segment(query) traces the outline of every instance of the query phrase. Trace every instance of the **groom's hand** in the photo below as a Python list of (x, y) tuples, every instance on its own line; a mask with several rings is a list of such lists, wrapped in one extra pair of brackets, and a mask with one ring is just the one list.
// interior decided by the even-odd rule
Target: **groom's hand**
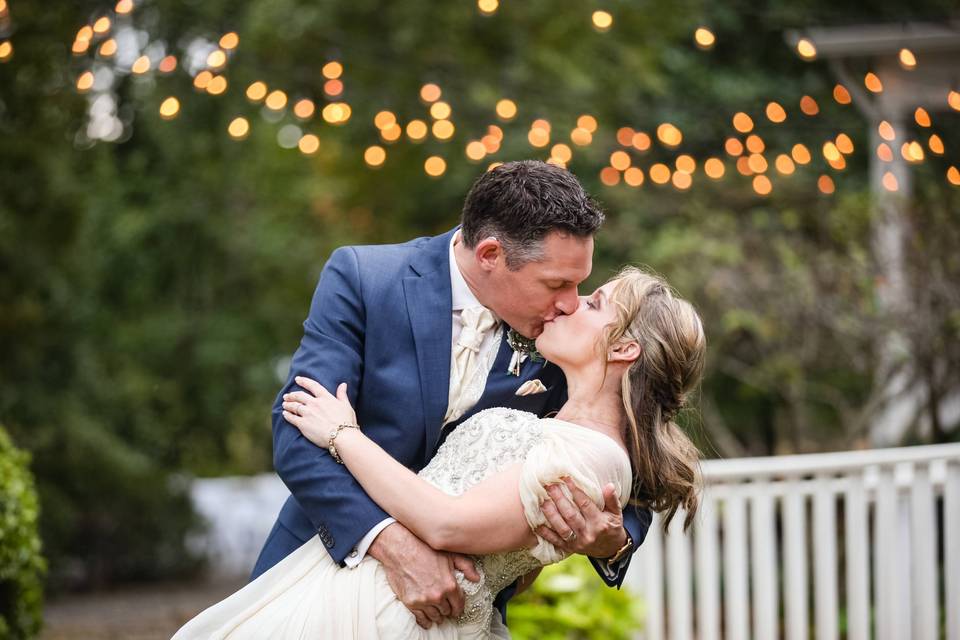
[(448, 617), (459, 617), (463, 612), (465, 597), (454, 576), (454, 571), (459, 569), (467, 579), (476, 582), (480, 577), (471, 558), (462, 555), (435, 551), (399, 523), (394, 523), (387, 526), (375, 539), (367, 552), (380, 561), (385, 570), (388, 581), (396, 596), (414, 615), (419, 625), (426, 629)]
[(537, 528), (538, 534), (559, 549), (569, 553), (581, 554), (596, 558), (607, 558), (613, 556), (626, 542), (627, 534), (623, 526), (623, 515), (614, 485), (609, 483), (603, 489), (604, 507), (602, 512), (587, 495), (576, 486), (570, 478), (564, 478), (572, 497), (572, 501), (564, 496), (559, 485), (554, 484), (546, 487), (549, 496), (540, 507), (548, 524)]

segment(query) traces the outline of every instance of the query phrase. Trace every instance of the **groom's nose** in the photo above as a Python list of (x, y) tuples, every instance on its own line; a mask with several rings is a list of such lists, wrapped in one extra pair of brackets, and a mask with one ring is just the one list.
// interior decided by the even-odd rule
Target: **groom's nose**
[(560, 294), (556, 299), (554, 305), (560, 314), (565, 315), (569, 315), (575, 312), (579, 306), (579, 299), (578, 292), (576, 287), (571, 287)]

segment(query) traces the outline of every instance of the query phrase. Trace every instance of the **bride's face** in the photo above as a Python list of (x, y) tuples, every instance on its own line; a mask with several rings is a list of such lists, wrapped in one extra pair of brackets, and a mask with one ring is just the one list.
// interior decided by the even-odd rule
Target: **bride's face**
[(617, 281), (611, 281), (598, 289), (590, 295), (580, 297), (578, 311), (569, 315), (561, 315), (546, 323), (536, 342), (537, 349), (547, 360), (561, 366), (577, 367), (599, 362), (602, 356), (599, 348), (606, 327), (617, 320), (616, 310), (612, 301)]

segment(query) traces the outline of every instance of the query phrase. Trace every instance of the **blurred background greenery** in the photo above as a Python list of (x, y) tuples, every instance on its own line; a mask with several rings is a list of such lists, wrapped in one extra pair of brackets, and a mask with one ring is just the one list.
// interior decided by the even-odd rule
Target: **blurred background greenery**
[[(189, 477), (260, 473), (271, 469), (270, 411), (325, 259), (340, 244), (396, 242), (451, 228), (471, 182), (493, 162), (571, 154), (566, 165), (604, 205), (610, 219), (599, 237), (590, 290), (625, 263), (650, 264), (702, 310), (711, 344), (707, 379), (687, 424), (708, 456), (738, 456), (866, 447), (878, 390), (878, 344), (891, 326), (902, 331), (917, 383), (929, 392), (929, 416), (915, 415), (901, 442), (959, 440), (959, 425), (938, 420), (939, 402), (958, 382), (960, 191), (943, 177), (957, 162), (960, 114), (948, 111), (934, 119), (948, 150), (914, 166), (906, 257), (911, 313), (894, 315), (878, 304), (878, 269), (871, 243), (870, 138), (858, 110), (831, 99), (836, 81), (826, 63), (802, 61), (783, 38), (787, 29), (913, 20), (943, 22), (956, 7), (950, 0), (862, 3), (810, 0), (559, 3), (555, 0), (463, 3), (307, 0), (179, 0), (33, 2), (3, 1), (0, 59), (0, 418), (17, 446), (30, 452), (40, 500), (40, 526), (51, 589), (74, 589), (181, 576), (198, 570), (182, 541), (197, 526), (185, 492)], [(770, 160), (801, 142), (816, 156), (788, 177), (773, 174), (772, 193), (760, 196), (724, 149), (733, 113), (752, 113)], [(613, 151), (626, 149), (637, 168), (689, 154), (699, 162), (691, 186), (626, 185), (628, 175), (609, 168)], [(414, 142), (406, 128), (412, 120), (434, 121), (421, 90), (432, 83), (440, 88), (456, 131)], [(854, 142), (843, 171), (825, 166), (818, 149), (841, 132)], [(657, 143), (655, 131), (667, 121), (683, 132), (679, 149)], [(286, 106), (272, 110), (250, 85), (284, 91)], [(710, 155), (727, 163), (722, 180), (705, 178), (701, 162)], [(787, 120), (774, 125), (761, 115), (771, 100), (785, 106)], [(388, 109), (402, 131), (378, 132), (374, 116)], [(699, 26), (709, 26), (717, 42), (704, 50), (693, 41)], [(149, 56), (150, 70), (131, 74), (130, 51)], [(549, 143), (535, 147), (534, 119), (547, 121)], [(571, 142), (571, 130), (595, 124), (588, 145)], [(516, 116), (499, 118), (494, 108), (502, 98), (514, 101)], [(445, 161), (439, 176), (427, 175), (424, 162), (435, 155)], [(797, 109), (803, 95), (820, 104), (815, 118)], [(464, 151), (485, 136), (483, 158), (471, 160)], [(325, 112), (328, 103), (349, 105), (349, 117)], [(832, 175), (833, 193), (817, 189), (820, 175)], [(386, 160), (377, 165), (370, 146), (385, 149)], [(226, 64), (207, 57), (222, 44)], [(238, 33), (238, 45), (220, 38)]]

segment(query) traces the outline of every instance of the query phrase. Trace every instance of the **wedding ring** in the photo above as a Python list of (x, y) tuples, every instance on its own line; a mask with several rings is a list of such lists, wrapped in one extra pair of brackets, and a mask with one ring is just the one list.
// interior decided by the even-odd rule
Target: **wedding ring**
[(571, 531), (569, 535), (563, 538), (565, 542), (569, 542), (576, 539), (577, 535), (575, 531)]

